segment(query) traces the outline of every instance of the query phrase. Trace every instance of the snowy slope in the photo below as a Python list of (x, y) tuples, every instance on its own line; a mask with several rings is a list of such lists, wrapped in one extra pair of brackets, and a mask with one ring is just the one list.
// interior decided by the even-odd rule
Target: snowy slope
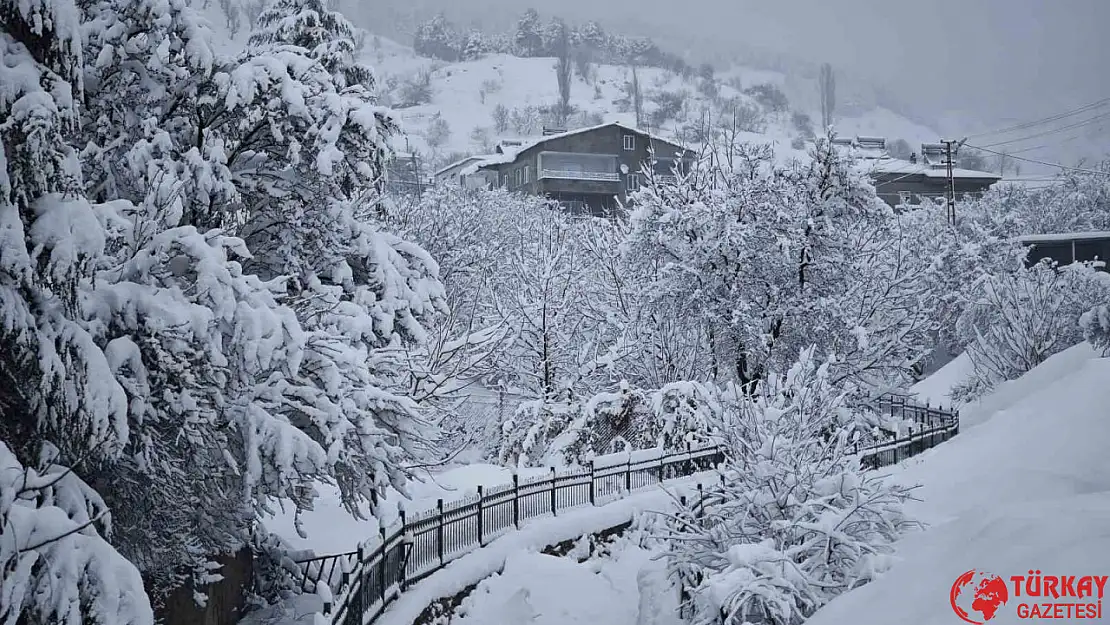
[(1110, 405), (1110, 359), (1096, 358), (1088, 345), (1079, 345), (1058, 355), (984, 399), (982, 404), (996, 409), (976, 427), (962, 430), (959, 436), (916, 459), (893, 477), (902, 483), (922, 485), (911, 511), (931, 526), (901, 541), (897, 554), (899, 560), (883, 578), (840, 597), (809, 620), (807, 625), (914, 623), (922, 625), (959, 623), (948, 604), (948, 593), (956, 577), (972, 568), (1002, 576), (1010, 587), (1011, 598), (991, 624), (1015, 623), (1018, 602), (1008, 578), (1037, 568), (1047, 575), (1093, 575), (1110, 573), (1110, 455), (1105, 451), (1110, 432), (1105, 406)]
[[(510, 109), (551, 105), (559, 98), (553, 58), (520, 58), (502, 54), (489, 55), (476, 61), (449, 63), (418, 57), (407, 47), (380, 37), (379, 49), (365, 49), (363, 60), (375, 68), (390, 100), (397, 101), (398, 86), (422, 70), (431, 71), (432, 102), (398, 110), (405, 136), (398, 148), (425, 154), (481, 153), (489, 150), (499, 139), (516, 139), (540, 136), (541, 125), (525, 135), (512, 131), (498, 133), (493, 126), (493, 110), (500, 104)], [(632, 79), (629, 67), (595, 64), (590, 82), (574, 73), (570, 103), (581, 112), (578, 126), (614, 121), (633, 124), (636, 116), (616, 103), (626, 97), (625, 84)], [(641, 68), (638, 73), (648, 115), (655, 108), (654, 96), (660, 92), (685, 93), (687, 100), (683, 121), (669, 120), (658, 131), (663, 137), (682, 140), (681, 126), (699, 121), (703, 107), (714, 111), (717, 103), (699, 92), (697, 82), (658, 68)], [(836, 131), (844, 136), (866, 135), (904, 138), (912, 144), (937, 140), (937, 133), (885, 109), (876, 109), (862, 116), (837, 120)], [(739, 97), (751, 102), (736, 89), (766, 83), (782, 86), (790, 82), (790, 77), (778, 72), (735, 66), (716, 75), (720, 99)], [(785, 160), (805, 154), (791, 148), (791, 140), (798, 136), (787, 113), (767, 115), (767, 129), (761, 134), (743, 133), (742, 140), (773, 144), (779, 157)], [(426, 141), (429, 123), (437, 113), (445, 122), (450, 132), (445, 143), (431, 150)], [(819, 111), (802, 108), (819, 125)]]

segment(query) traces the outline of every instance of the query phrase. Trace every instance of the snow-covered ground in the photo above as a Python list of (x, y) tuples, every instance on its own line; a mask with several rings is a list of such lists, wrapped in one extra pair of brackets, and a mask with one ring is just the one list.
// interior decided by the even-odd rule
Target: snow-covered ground
[[(492, 116), (498, 104), (511, 110), (555, 104), (559, 97), (553, 58), (524, 58), (494, 53), (478, 60), (450, 63), (419, 57), (407, 46), (379, 37), (379, 47), (367, 46), (362, 59), (376, 69), (381, 86), (388, 94), (386, 103), (401, 105), (398, 86), (422, 71), (430, 72), (432, 94), (430, 103), (396, 109), (405, 134), (397, 148), (428, 154), (485, 153), (500, 139), (539, 138), (542, 128), (538, 122), (528, 132), (497, 131)], [(631, 79), (630, 67), (599, 64), (591, 66), (593, 75), (588, 82), (576, 73), (572, 78), (571, 103), (581, 117), (591, 116), (595, 122), (635, 123), (635, 114), (617, 103), (627, 96), (626, 85)], [(681, 126), (698, 121), (703, 107), (710, 106), (713, 99), (699, 93), (697, 79), (689, 80), (660, 68), (641, 68), (638, 72), (646, 115), (652, 113), (659, 93), (683, 94), (686, 103), (683, 123), (670, 118), (657, 132), (665, 137), (682, 141)], [(886, 109), (876, 108), (862, 115), (836, 120), (836, 131), (845, 136), (865, 135), (907, 139), (912, 145), (937, 139), (938, 133)], [(734, 87), (746, 88), (760, 84), (784, 85), (791, 78), (779, 72), (736, 66), (718, 73), (718, 99), (748, 98)], [(764, 133), (743, 133), (740, 140), (772, 144), (782, 161), (805, 154), (791, 148), (791, 141), (798, 135), (788, 113), (768, 115)], [(431, 148), (426, 141), (430, 122), (437, 116), (445, 122), (449, 132), (442, 145)], [(801, 108), (819, 127), (820, 111)]]
[(999, 575), (1011, 586), (1010, 599), (991, 623), (1017, 623), (1016, 606), (1022, 599), (1015, 596), (1008, 577), (1039, 569), (1045, 575), (1107, 575), (1110, 571), (1110, 432), (1106, 406), (1110, 404), (1110, 359), (1100, 358), (1084, 343), (1055, 356), (1021, 378), (1007, 384), (965, 411), (975, 418), (956, 438), (908, 462), (905, 468), (891, 473), (901, 483), (922, 485), (910, 510), (930, 527), (899, 542), (898, 561), (881, 579), (841, 596), (809, 620), (806, 625), (876, 625), (899, 622), (922, 625), (959, 623), (949, 604), (949, 590), (958, 576), (971, 568)]
[[(302, 538), (296, 530), (292, 505), (262, 520), (268, 530), (279, 535), (293, 548), (299, 550), (311, 550), (320, 555), (355, 551), (360, 543), (379, 534), (379, 521), (366, 514), (367, 520), (356, 519), (341, 505), (337, 487), (321, 484), (316, 487), (320, 495), (314, 503), (314, 510), (301, 513), (300, 522), (306, 536)], [(510, 483), (512, 479), (512, 471), (504, 467), (487, 464), (470, 464), (450, 468), (438, 473), (425, 474), (422, 481), (409, 483), (408, 492), (410, 499), (391, 489), (382, 506), (381, 520), (388, 526), (395, 522), (400, 504), (410, 513), (422, 511), (435, 507), (439, 498), (443, 498), (445, 503), (455, 501), (475, 493), (478, 485), (489, 487)], [(520, 469), (519, 476), (522, 480), (546, 473), (544, 468)]]
[[(554, 563), (538, 553), (546, 546), (616, 526), (646, 512), (666, 512), (680, 494), (692, 494), (698, 482), (715, 479), (715, 474), (710, 472), (676, 480), (665, 487), (650, 488), (602, 506), (572, 509), (558, 517), (547, 517), (531, 520), (520, 531), (510, 532), (483, 548), (461, 557), (412, 587), (399, 597), (377, 621), (375, 625), (410, 625), (425, 608), (437, 599), (454, 595), (468, 586), (486, 580), (467, 603), (469, 615), (465, 625), (523, 625), (529, 622), (566, 625), (635, 625), (639, 595), (637, 577), (652, 555), (625, 540), (609, 564)], [(490, 577), (501, 570), (501, 576)]]

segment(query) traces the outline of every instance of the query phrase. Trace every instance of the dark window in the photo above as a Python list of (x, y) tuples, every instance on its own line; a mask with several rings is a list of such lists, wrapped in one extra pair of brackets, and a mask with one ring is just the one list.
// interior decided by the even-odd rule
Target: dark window
[(626, 151), (631, 151), (635, 149), (635, 135), (623, 135), (623, 149)]
[(640, 182), (638, 174), (628, 174), (626, 181), (626, 191), (637, 191), (640, 187)]

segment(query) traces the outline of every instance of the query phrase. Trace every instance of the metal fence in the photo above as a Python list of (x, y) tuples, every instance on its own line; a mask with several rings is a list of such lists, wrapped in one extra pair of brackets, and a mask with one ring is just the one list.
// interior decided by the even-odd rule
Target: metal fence
[(585, 471), (553, 471), (549, 474), (523, 480), (514, 475), (512, 483), (488, 489), (479, 487), (476, 495), (446, 504), (440, 499), (434, 508), (408, 517), (402, 511), (400, 520), (392, 532), (382, 528), (377, 547), (305, 560), (301, 585), (310, 592), (321, 582), (339, 591), (332, 606), (325, 606), (330, 622), (338, 625), (362, 625), (373, 622), (408, 586), (432, 574), (454, 559), (521, 525), (522, 521), (547, 516), (557, 516), (560, 511), (596, 504), (663, 481), (711, 469), (723, 460), (722, 449), (713, 447), (644, 458), (642, 453), (622, 454), (628, 461), (613, 466), (601, 457)]
[[(366, 625), (373, 622), (407, 587), (436, 572), (452, 560), (520, 526), (523, 521), (617, 498), (628, 492), (712, 468), (724, 460), (723, 450), (715, 446), (665, 455), (640, 452), (599, 457), (584, 470), (556, 472), (523, 480), (514, 475), (512, 483), (486, 489), (479, 486), (475, 495), (446, 504), (441, 498), (435, 507), (407, 517), (403, 510), (394, 529), (381, 528), (376, 547), (363, 546), (357, 551), (317, 557), (299, 562), (302, 567), (301, 586), (312, 593), (321, 581), (337, 592), (333, 603), (325, 606), (325, 614), (333, 625)], [(952, 438), (960, 431), (957, 412), (917, 405), (902, 398), (887, 398), (879, 402), (891, 416), (913, 422), (907, 433), (880, 444), (856, 449), (863, 465), (871, 469), (895, 464)], [(612, 465), (614, 456), (628, 459)]]

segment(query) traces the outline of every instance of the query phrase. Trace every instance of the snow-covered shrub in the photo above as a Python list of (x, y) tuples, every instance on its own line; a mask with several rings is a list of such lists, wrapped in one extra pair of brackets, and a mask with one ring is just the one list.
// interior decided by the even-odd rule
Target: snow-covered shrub
[(597, 393), (583, 402), (548, 404), (533, 402), (522, 407), (504, 427), (500, 460), (523, 464), (581, 464), (594, 456), (639, 449), (662, 448), (668, 451), (680, 451), (689, 447), (715, 443), (721, 418), (720, 391), (710, 386), (694, 382), (673, 383), (652, 391), (635, 388), (622, 380), (618, 391)]
[(901, 509), (910, 492), (863, 471), (852, 451), (859, 419), (844, 403), (845, 394), (832, 385), (830, 363), (817, 363), (812, 348), (803, 351), (798, 362), (783, 376), (770, 374), (754, 395), (739, 394), (726, 406), (724, 426), (727, 459), (722, 471), (723, 479), (704, 485), (704, 500), (690, 492), (687, 505), (667, 520), (667, 555), (671, 571), (687, 589), (694, 623), (796, 625), (837, 595), (873, 578), (885, 568), (892, 543), (910, 523)]
[(498, 463), (507, 466), (544, 466), (563, 465), (564, 461), (558, 453), (557, 439), (571, 429), (581, 414), (581, 406), (577, 402), (569, 401), (557, 402), (553, 401), (533, 400), (520, 404), (511, 419), (502, 424), (501, 443), (498, 453)]
[(1008, 274), (983, 276), (978, 285), (978, 296), (959, 319), (959, 330), (966, 340), (966, 351), (973, 367), (972, 373), (952, 391), (957, 401), (976, 398), (1002, 382), (1015, 379), (1053, 355), (1083, 341), (1085, 325), (1089, 336), (1098, 340), (1094, 316), (1085, 314), (1097, 305), (1110, 299), (1110, 276), (1084, 263), (1058, 267), (1045, 260), (1029, 268)]

